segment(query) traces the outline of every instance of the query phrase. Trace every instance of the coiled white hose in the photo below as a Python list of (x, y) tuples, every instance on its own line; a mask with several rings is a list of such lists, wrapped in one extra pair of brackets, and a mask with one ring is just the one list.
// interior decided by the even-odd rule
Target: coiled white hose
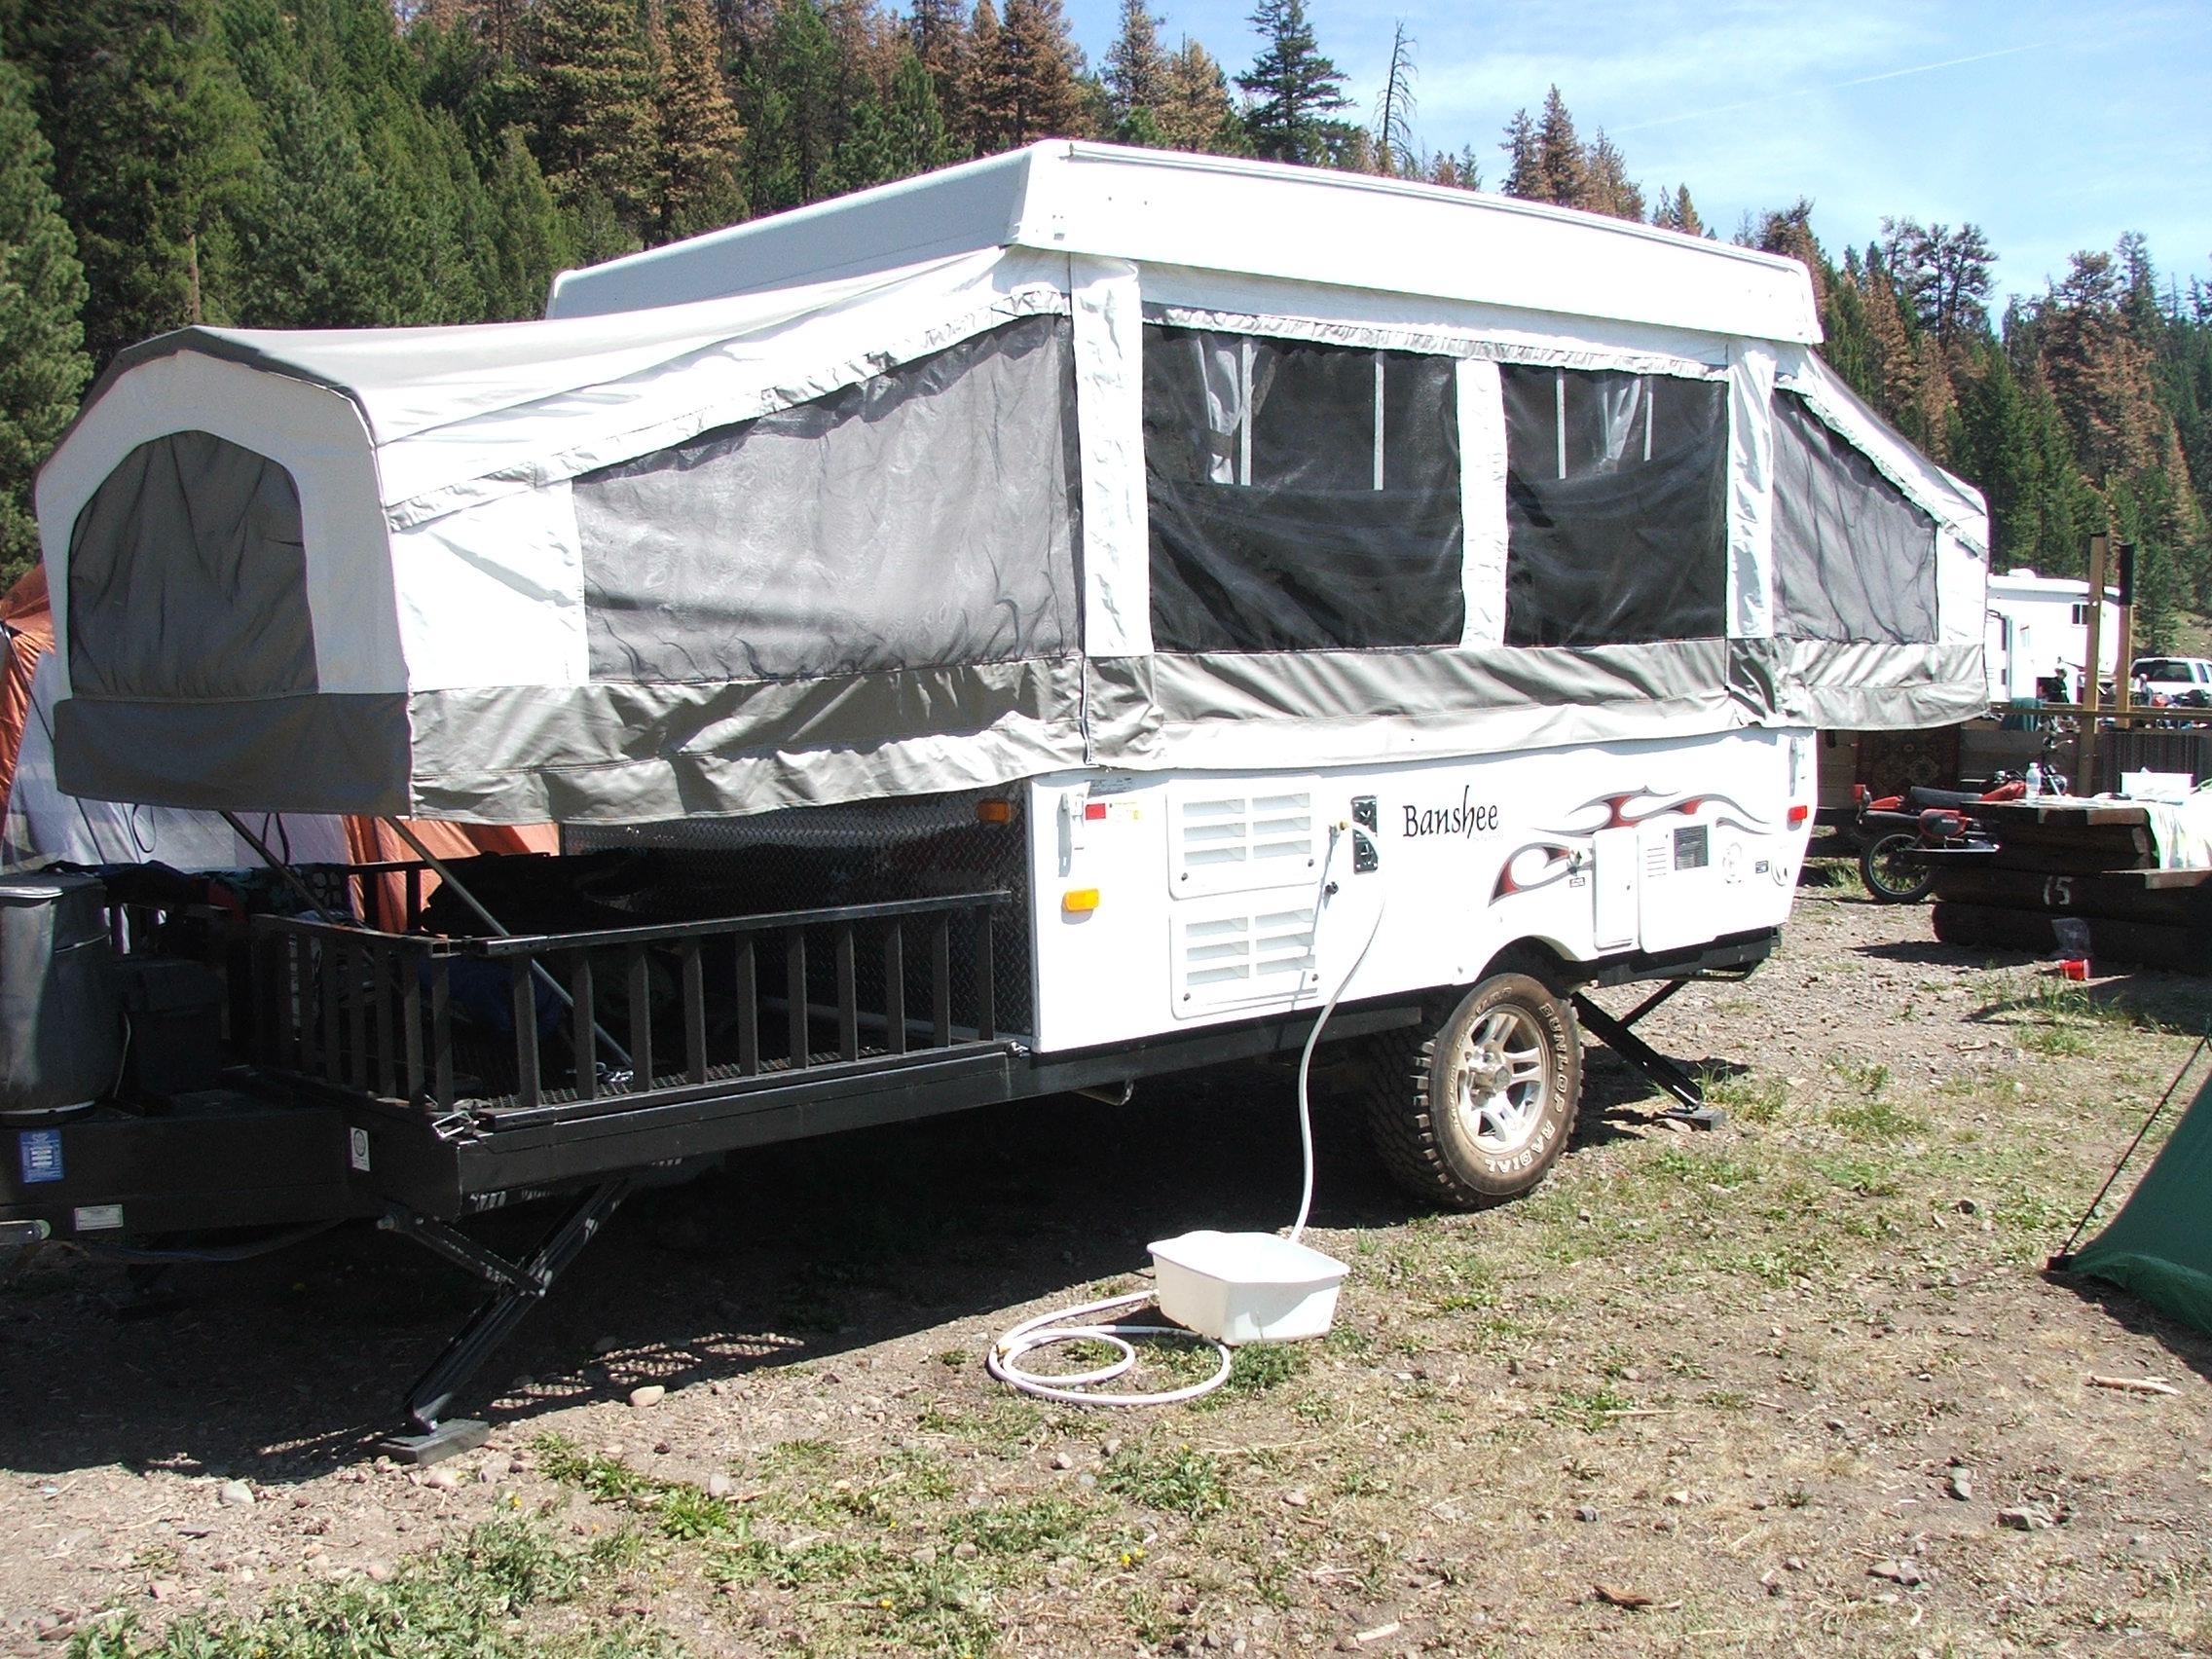
[[(984, 1361), (989, 1375), (1013, 1387), (1044, 1399), (1072, 1404), (1126, 1406), (1167, 1405), (1198, 1398), (1223, 1385), (1232, 1374), (1234, 1355), (1228, 1344), (1171, 1325), (1141, 1323), (1062, 1323), (1151, 1302), (1154, 1292), (1143, 1290), (1040, 1315), (1016, 1325), (994, 1343)], [(1207, 1379), (1174, 1389), (1141, 1393), (1097, 1393), (1087, 1391), (1127, 1376), (1139, 1360), (1129, 1337), (1167, 1336), (1211, 1343), (1219, 1354), (1219, 1366)], [(1315, 1187), (1315, 1159), (1309, 1090), (1310, 1060), (1321, 1033), (1379, 935), (1383, 905), (1380, 902), (1366, 940), (1322, 1009), (1302, 1051), (1296, 1081), (1303, 1161), (1302, 1197), (1289, 1240), (1299, 1242), (1308, 1222)], [(1116, 1360), (1087, 1372), (1044, 1375), (1022, 1369), (1021, 1358), (1056, 1344), (1089, 1340), (1119, 1351)], [(1330, 825), (1329, 841), (1317, 885), (1314, 918), (1316, 959), (1320, 920), (1332, 892), (1331, 871), (1339, 843), (1356, 832), (1342, 823)]]
[[(1039, 1397), (1066, 1403), (1132, 1406), (1170, 1404), (1196, 1398), (1223, 1384), (1231, 1374), (1234, 1353), (1224, 1342), (1201, 1338), (1180, 1326), (1125, 1323), (1064, 1325), (1057, 1322), (1149, 1303), (1154, 1293), (1141, 1291), (1041, 1315), (1015, 1326), (994, 1344), (986, 1358), (986, 1368), (995, 1379)], [(1139, 1355), (1127, 1339), (1132, 1336), (1176, 1336), (1193, 1342), (1209, 1341), (1221, 1356), (1216, 1372), (1201, 1382), (1175, 1389), (1138, 1394), (1090, 1393), (1082, 1390), (1118, 1380), (1135, 1367)], [(1027, 1354), (1060, 1343), (1089, 1340), (1119, 1350), (1117, 1360), (1088, 1372), (1045, 1376), (1020, 1369), (1019, 1360)]]

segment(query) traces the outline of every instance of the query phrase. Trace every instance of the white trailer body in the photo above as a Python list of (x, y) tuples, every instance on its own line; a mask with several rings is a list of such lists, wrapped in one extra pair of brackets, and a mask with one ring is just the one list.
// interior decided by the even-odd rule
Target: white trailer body
[[(2070, 697), (2080, 699), (2084, 685), (2088, 645), (2088, 585), (2086, 580), (2040, 576), (2030, 570), (1993, 573), (1988, 580), (1988, 631), (1985, 640), (1993, 703), (2037, 698), (2039, 682), (2063, 674)], [(2100, 632), (2099, 673), (2108, 680), (2114, 673), (2119, 642), (2117, 594), (2108, 589)]]
[[(1808, 733), (1759, 732), (1689, 740), (1601, 745), (1302, 774), (1060, 774), (1030, 782), (1026, 817), (1032, 884), (1037, 1045), (1043, 1052), (1088, 1049), (1311, 1005), (1342, 987), (1352, 1001), (1472, 982), (1509, 946), (1532, 940), (1571, 965), (1668, 952), (1777, 929), (1786, 921), (1807, 840), (1814, 769)], [(1335, 826), (1373, 822), (1378, 867), (1355, 872), (1349, 845), (1341, 846), (1324, 896), (1320, 874)]]

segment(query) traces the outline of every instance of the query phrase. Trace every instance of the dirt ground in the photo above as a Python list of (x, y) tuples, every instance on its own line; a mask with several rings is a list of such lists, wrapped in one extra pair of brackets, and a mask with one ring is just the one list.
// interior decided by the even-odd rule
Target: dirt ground
[[(1070, 1098), (749, 1155), (708, 1180), (636, 1199), (493, 1365), (475, 1404), (496, 1425), (491, 1447), (424, 1474), (372, 1459), (393, 1401), (472, 1300), (461, 1276), (393, 1236), (350, 1230), (259, 1263), (180, 1272), (171, 1311), (119, 1317), (117, 1270), (49, 1246), (0, 1290), (0, 1651), (322, 1654), (344, 1625), (353, 1653), (1038, 1654), (1567, 1653), (2079, 1654), (2212, 1652), (2212, 1345), (2115, 1292), (2041, 1271), (2212, 1016), (2212, 985), (2153, 975), (2103, 980), (2069, 998), (2032, 963), (1935, 944), (1923, 909), (1875, 907), (1842, 885), (1807, 888), (1781, 955), (1745, 982), (1691, 986), (1642, 1027), (1663, 1051), (1716, 1067), (1730, 1124), (1705, 1134), (1664, 1124), (1650, 1088), (1596, 1048), (1575, 1148), (1531, 1199), (1471, 1217), (1419, 1214), (1387, 1185), (1343, 1101), (1323, 1113), (1315, 1243), (1352, 1264), (1334, 1334), (1317, 1345), (1247, 1351), (1232, 1389), (1198, 1406), (1114, 1412), (1040, 1406), (989, 1382), (979, 1355), (1019, 1317), (1141, 1280), (1146, 1241), (1196, 1227), (1278, 1228), (1298, 1196), (1289, 1076), (1258, 1068), (1146, 1086), (1125, 1108)], [(2094, 1387), (2090, 1375), (2165, 1380), (2173, 1394)], [(534, 1218), (497, 1218), (519, 1245)]]

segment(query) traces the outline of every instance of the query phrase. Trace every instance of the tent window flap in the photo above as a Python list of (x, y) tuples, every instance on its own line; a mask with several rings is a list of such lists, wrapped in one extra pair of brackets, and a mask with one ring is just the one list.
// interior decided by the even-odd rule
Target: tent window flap
[(1150, 524), (1151, 609), (1155, 649), (1173, 652), (1381, 648), (1457, 645), (1463, 626), (1460, 460), (1453, 359), (1148, 324), (1143, 337), (1143, 410)]
[(79, 513), (71, 533), (68, 572), (70, 686), (79, 695), (200, 699), (244, 698), (315, 691), (317, 679), (299, 497), (292, 475), (274, 460), (204, 431), (187, 429), (138, 444), (108, 475)]
[(658, 682), (792, 680), (1065, 656), (1075, 650), (1078, 498), (1072, 353), (1065, 317), (1041, 315), (1002, 326), (824, 397), (577, 478), (573, 495), (583, 559), (589, 670), (594, 681)]
[(1585, 645), (1720, 637), (1724, 630), (1728, 429), (1723, 384), (1630, 373), (1502, 364), (1508, 457), (1507, 644), (1521, 645)]
[(1775, 452), (1773, 553), (1776, 588), (1775, 632), (1782, 637), (1823, 641), (1896, 644), (1931, 643), (1937, 639), (1936, 520), (1913, 503), (1857, 449), (1820, 421), (1800, 395), (1779, 390), (1773, 398)]

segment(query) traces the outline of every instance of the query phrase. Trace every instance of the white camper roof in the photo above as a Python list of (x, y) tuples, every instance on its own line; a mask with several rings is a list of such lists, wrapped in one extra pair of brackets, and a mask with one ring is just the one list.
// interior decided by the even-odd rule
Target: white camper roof
[(70, 793), (172, 806), (615, 824), (994, 786), (1070, 766), (1260, 770), (1772, 726), (1935, 725), (1980, 707), (1987, 523), (1980, 497), (1888, 430), (1814, 353), (1810, 286), (1794, 263), (1593, 216), (1312, 169), (1053, 143), (567, 276), (550, 320), (464, 328), (294, 332), (185, 329), (121, 354), (40, 476), (36, 493), (69, 695), (55, 707), (57, 771)]
[(993, 247), (1014, 247), (1401, 294), (1807, 345), (1822, 337), (1808, 274), (1797, 261), (1640, 224), (1480, 192), (1229, 158), (1056, 140), (798, 209), (558, 276), (546, 314), (572, 317), (673, 305), (872, 273)]

